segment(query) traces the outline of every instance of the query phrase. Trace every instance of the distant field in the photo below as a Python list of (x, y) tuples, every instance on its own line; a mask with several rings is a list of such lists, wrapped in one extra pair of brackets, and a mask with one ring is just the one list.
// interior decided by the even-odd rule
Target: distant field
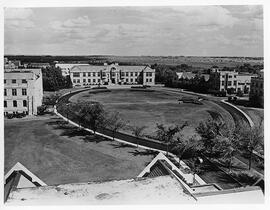
[(185, 64), (190, 65), (196, 68), (202, 69), (211, 67), (214, 65), (221, 67), (228, 66), (226, 67), (231, 67), (244, 64), (245, 63), (249, 63), (253, 65), (258, 64), (263, 64), (263, 58), (241, 57), (214, 57), (192, 56), (122, 56), (104, 55), (82, 56), (19, 56), (15, 56), (8, 55), (7, 57), (12, 60), (13, 59), (20, 60), (23, 62), (51, 62), (55, 61), (66, 62), (83, 63), (102, 64), (106, 62), (117, 62), (121, 65), (141, 65), (150, 64), (148, 65), (157, 64), (176, 65)]
[[(128, 129), (128, 126), (141, 125), (147, 126), (145, 133), (148, 135), (155, 135), (156, 127), (156, 123), (170, 125), (175, 124), (180, 125), (187, 121), (189, 125), (183, 131), (184, 136), (189, 137), (196, 135), (195, 128), (200, 122), (212, 117), (221, 119), (232, 124), (232, 119), (229, 117), (227, 112), (215, 104), (209, 101), (203, 101), (204, 105), (199, 105), (188, 103), (179, 104), (177, 100), (180, 98), (180, 95), (174, 93), (170, 93), (158, 91), (152, 92), (135, 92), (128, 90), (112, 90), (112, 92), (106, 93), (89, 94), (89, 91), (82, 92), (74, 96), (70, 99), (72, 102), (81, 101), (97, 101), (102, 103), (107, 111), (113, 112), (117, 111), (127, 123), (127, 127), (122, 130), (125, 132), (131, 134), (131, 130)], [(192, 98), (196, 96), (188, 96)]]

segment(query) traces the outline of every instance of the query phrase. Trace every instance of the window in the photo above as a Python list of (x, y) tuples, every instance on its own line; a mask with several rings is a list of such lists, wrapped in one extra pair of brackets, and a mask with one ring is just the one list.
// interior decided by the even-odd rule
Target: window
[(73, 77), (80, 77), (80, 73), (78, 72), (74, 72), (73, 75)]
[(125, 76), (125, 73), (123, 72), (121, 72), (121, 76)]
[(222, 81), (222, 86), (224, 86), (224, 81)]
[(229, 75), (228, 78), (232, 78), (232, 75)]
[(12, 89), (12, 96), (17, 96), (17, 90), (16, 89)]
[(87, 82), (86, 81), (86, 79), (83, 79), (83, 83)]
[(225, 75), (222, 75), (222, 78), (225, 78)]
[(93, 79), (93, 83), (97, 82), (95, 81), (97, 80)]
[(149, 82), (152, 82), (152, 78), (149, 78)]
[(22, 79), (22, 83), (27, 83), (27, 80), (26, 79)]
[(131, 78), (133, 76), (133, 72), (131, 72), (130, 74)]
[(89, 71), (88, 76), (89, 77), (91, 77), (91, 73)]
[(228, 86), (231, 86), (232, 85), (232, 81), (228, 81)]
[(26, 89), (22, 89), (22, 95), (27, 95), (27, 90)]
[(106, 77), (106, 73), (104, 72), (102, 72), (102, 76), (105, 77)]
[(76, 83), (76, 79), (73, 79), (73, 83)]
[(112, 77), (115, 77), (115, 72), (112, 72)]
[(138, 76), (138, 74), (139, 73), (135, 72), (135, 76)]
[(234, 75), (234, 78), (236, 78), (236, 75)]
[(16, 83), (16, 79), (12, 79), (12, 83), (15, 84)]
[(148, 78), (146, 78), (146, 82), (148, 82)]
[(7, 107), (7, 101), (4, 101), (4, 107)]
[(94, 71), (93, 73), (93, 77), (97, 76), (96, 75)]
[(100, 77), (100, 72), (99, 73), (98, 71), (97, 76)]
[(132, 79), (131, 77), (130, 82), (133, 82), (133, 78)]
[(129, 76), (129, 74), (130, 73), (126, 72), (126, 76)]
[(27, 107), (27, 101), (25, 100), (23, 100), (23, 107)]
[(236, 86), (237, 85), (237, 81), (235, 80), (234, 82), (234, 86)]
[(126, 82), (128, 82), (128, 79), (126, 79)]
[(98, 83), (100, 83), (100, 79), (98, 79)]
[(83, 73), (83, 77), (86, 77), (86, 73), (84, 71)]
[(88, 83), (91, 83), (91, 79), (88, 79)]
[(17, 101), (15, 99), (13, 102), (13, 107), (17, 107)]
[(147, 76), (151, 77), (152, 75), (152, 73), (151, 72), (147, 72), (146, 75)]
[(6, 84), (6, 79), (4, 79), (4, 84)]
[(4, 96), (8, 95), (7, 94), (7, 90), (5, 88), (4, 90)]
[(80, 83), (80, 79), (77, 79), (77, 83)]

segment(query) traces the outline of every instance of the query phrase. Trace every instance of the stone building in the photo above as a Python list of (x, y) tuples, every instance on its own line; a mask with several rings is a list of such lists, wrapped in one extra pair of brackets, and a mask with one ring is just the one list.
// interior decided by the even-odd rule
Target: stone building
[(27, 115), (36, 115), (38, 106), (42, 105), (43, 91), (42, 78), (42, 74), (41, 69), (5, 69), (4, 76), (4, 115), (10, 114), (23, 113)]
[(263, 71), (262, 69), (260, 73), (257, 77), (253, 77), (251, 80), (251, 85), (250, 89), (249, 100), (253, 103), (258, 105), (262, 107), (264, 106), (264, 76)]
[(109, 65), (105, 63), (103, 66), (97, 65), (87, 65), (85, 66), (81, 65), (75, 66), (70, 69), (70, 77), (74, 87), (82, 87), (92, 85), (127, 85), (137, 84), (148, 85), (155, 85), (155, 70), (150, 68), (149, 66), (121, 66), (116, 63)]

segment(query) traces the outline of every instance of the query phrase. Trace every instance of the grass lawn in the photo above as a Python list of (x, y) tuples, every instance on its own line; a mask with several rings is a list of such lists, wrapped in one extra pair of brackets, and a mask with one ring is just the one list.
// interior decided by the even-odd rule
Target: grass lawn
[(48, 185), (64, 183), (81, 182), (104, 180), (133, 178), (137, 176), (154, 157), (155, 154), (146, 150), (121, 144), (117, 142), (94, 136), (86, 132), (79, 131), (70, 125), (64, 124), (62, 120), (55, 116), (47, 116), (42, 119), (36, 120), (5, 120), (4, 130), (5, 140), (5, 153), (4, 166), (5, 174), (17, 162), (19, 161), (40, 178)]
[[(179, 104), (178, 99), (183, 95), (187, 96), (186, 94), (173, 93), (158, 91), (151, 92), (135, 91), (128, 90), (113, 90), (110, 92), (98, 93), (94, 94), (87, 91), (75, 95), (69, 99), (73, 102), (80, 101), (97, 101), (102, 103), (107, 111), (112, 111), (110, 112), (118, 111), (123, 119), (127, 122), (127, 125), (144, 125), (148, 127), (144, 132), (148, 135), (154, 135), (156, 130), (156, 124), (161, 123), (166, 125), (175, 124), (182, 125), (186, 120), (189, 125), (183, 131), (184, 136), (189, 137), (196, 135), (195, 128), (200, 122), (212, 117), (222, 119), (231, 123), (232, 119), (228, 113), (217, 105), (209, 101), (204, 101), (202, 105), (187, 103)], [(128, 126), (122, 131), (131, 134), (131, 130), (129, 130)], [(198, 98), (195, 96), (188, 96), (188, 97)]]

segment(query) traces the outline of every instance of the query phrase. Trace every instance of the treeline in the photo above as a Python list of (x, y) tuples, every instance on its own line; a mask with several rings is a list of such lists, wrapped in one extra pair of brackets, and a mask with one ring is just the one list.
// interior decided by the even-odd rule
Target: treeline
[(56, 91), (60, 89), (69, 88), (73, 87), (72, 86), (72, 83), (70, 77), (71, 76), (65, 76), (67, 77), (62, 76), (62, 73), (60, 68), (59, 67), (49, 66), (50, 67), (42, 68), (43, 84), (43, 90), (46, 91)]

